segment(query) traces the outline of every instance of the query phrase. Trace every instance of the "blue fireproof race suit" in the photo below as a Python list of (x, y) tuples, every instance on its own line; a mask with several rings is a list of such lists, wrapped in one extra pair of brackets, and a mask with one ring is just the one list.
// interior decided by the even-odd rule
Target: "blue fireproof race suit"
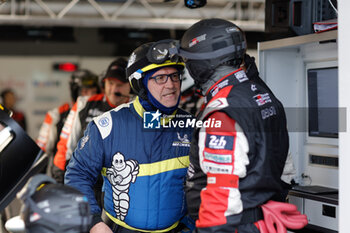
[[(108, 217), (119, 225), (132, 230), (151, 231), (170, 230), (176, 227), (179, 221), (187, 212), (184, 190), (184, 183), (189, 161), (188, 157), (193, 127), (184, 127), (189, 120), (194, 120), (191, 115), (178, 108), (169, 118), (164, 118), (167, 123), (159, 128), (153, 129), (144, 128), (144, 119), (155, 120), (150, 118), (144, 118), (144, 111), (137, 97), (135, 101), (120, 106), (95, 118), (88, 126), (83, 137), (79, 142), (67, 169), (65, 183), (78, 189), (88, 197), (92, 214), (100, 214), (101, 210), (97, 204), (94, 194), (93, 187), (100, 172), (104, 178), (104, 208)], [(172, 116), (172, 124), (168, 123)]]

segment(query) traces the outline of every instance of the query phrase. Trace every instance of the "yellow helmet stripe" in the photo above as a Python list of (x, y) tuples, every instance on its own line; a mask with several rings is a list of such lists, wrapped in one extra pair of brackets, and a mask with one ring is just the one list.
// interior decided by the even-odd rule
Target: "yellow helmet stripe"
[(169, 60), (165, 61), (164, 63), (160, 64), (151, 64), (141, 69), (144, 73), (145, 72), (152, 70), (156, 68), (167, 66), (176, 65), (184, 66), (185, 68), (185, 64), (182, 62), (173, 62)]

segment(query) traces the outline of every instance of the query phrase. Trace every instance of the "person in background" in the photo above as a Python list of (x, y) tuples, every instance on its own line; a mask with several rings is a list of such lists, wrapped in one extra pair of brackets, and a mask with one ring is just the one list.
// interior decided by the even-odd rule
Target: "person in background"
[(91, 96), (92, 97), (79, 97), (70, 111), (61, 133), (59, 141), (57, 144), (57, 151), (54, 157), (53, 176), (59, 183), (63, 183), (65, 169), (70, 159), (79, 139), (83, 136), (84, 131), (90, 121), (95, 117), (130, 100), (130, 86), (126, 77), (125, 70), (127, 62), (124, 58), (118, 58), (111, 63), (108, 68), (106, 73), (102, 77), (102, 83), (103, 93)]
[[(196, 232), (208, 233), (213, 232), (228, 232), (251, 233), (266, 232), (266, 227), (271, 229), (276, 226), (280, 227), (279, 221), (284, 213), (277, 213), (276, 206), (285, 208), (284, 203), (278, 204), (269, 202), (274, 196), (282, 191), (282, 185), (281, 176), (284, 169), (289, 147), (289, 140), (284, 109), (281, 103), (261, 79), (251, 74), (247, 75), (241, 66), (245, 57), (246, 47), (246, 42), (244, 34), (240, 28), (227, 20), (219, 19), (205, 19), (196, 23), (187, 30), (182, 37), (178, 49), (179, 56), (183, 58), (187, 68), (197, 87), (205, 97), (205, 106), (196, 119), (204, 121), (214, 119), (222, 122), (221, 127), (215, 128), (210, 126), (196, 129), (193, 135), (186, 185), (186, 194), (189, 213), (196, 221)], [(301, 216), (297, 211), (292, 213), (289, 220), (298, 219), (306, 226), (307, 221), (306, 216)], [(277, 224), (265, 224), (262, 209), (266, 215), (274, 215), (273, 221)], [(268, 213), (267, 209), (273, 210)]]
[(3, 106), (7, 108), (8, 110), (12, 111), (12, 117), (25, 131), (27, 130), (26, 119), (25, 114), (15, 109), (17, 108), (15, 108), (17, 101), (17, 97), (15, 93), (12, 89), (9, 88), (4, 90), (1, 93), (2, 102)]
[[(180, 97), (182, 75), (185, 63), (166, 61), (158, 63), (151, 60), (147, 55), (155, 43), (147, 43), (135, 49), (129, 59), (127, 70), (127, 76), (133, 89), (137, 96), (134, 101), (120, 106), (95, 118), (88, 126), (83, 137), (79, 142), (67, 167), (65, 178), (65, 183), (78, 189), (88, 197), (93, 217), (90, 233), (105, 232), (131, 233), (142, 232), (178, 232), (183, 228), (182, 222), (186, 213), (185, 193), (183, 188), (188, 164), (189, 145), (191, 140), (192, 128), (182, 128), (179, 123), (188, 119), (193, 119), (191, 115), (178, 108)], [(104, 203), (103, 208), (107, 216), (108, 225), (101, 220), (101, 209), (97, 203), (92, 188), (102, 171), (104, 182)], [(163, 122), (172, 122), (173, 127), (165, 127)]]
[(200, 94), (195, 86), (196, 85), (193, 85), (191, 86), (182, 92), (180, 103), (181, 108), (195, 116), (199, 113), (200, 109), (203, 104), (203, 96)]
[(44, 152), (48, 154), (49, 160), (47, 169), (47, 173), (52, 176), (53, 156), (56, 154), (57, 148), (56, 146), (62, 129), (65, 121), (67, 117), (72, 105), (77, 101), (78, 96), (90, 96), (99, 93), (100, 91), (98, 76), (90, 71), (86, 69), (82, 69), (76, 71), (72, 73), (69, 83), (70, 88), (71, 102), (67, 102), (58, 107), (51, 110), (46, 113), (45, 118), (40, 128), (38, 137), (36, 141), (38, 145)]

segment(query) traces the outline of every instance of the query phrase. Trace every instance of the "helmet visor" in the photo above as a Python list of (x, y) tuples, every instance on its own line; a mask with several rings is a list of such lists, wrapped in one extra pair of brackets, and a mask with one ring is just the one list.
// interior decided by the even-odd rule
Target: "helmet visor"
[(146, 56), (147, 56), (147, 59), (152, 63), (157, 64), (161, 64), (167, 61), (168, 60), (170, 60), (170, 55), (169, 50), (172, 46), (173, 48), (175, 44), (178, 44), (177, 40), (167, 39), (165, 40), (161, 40), (153, 44), (149, 49)]
[(243, 49), (246, 49), (246, 44), (247, 43), (243, 42), (242, 43), (233, 45), (223, 48), (211, 52), (195, 53), (189, 52), (182, 49), (181, 49), (179, 45), (170, 48), (169, 51), (169, 57), (172, 58), (180, 56), (185, 63), (188, 59), (197, 60), (204, 60), (213, 59), (232, 53), (239, 51)]

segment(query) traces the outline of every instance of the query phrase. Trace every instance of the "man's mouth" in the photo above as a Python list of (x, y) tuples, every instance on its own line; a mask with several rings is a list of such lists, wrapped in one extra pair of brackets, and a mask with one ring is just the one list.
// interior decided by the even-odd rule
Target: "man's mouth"
[(162, 95), (164, 96), (162, 97), (170, 97), (174, 95), (175, 95), (176, 91), (172, 92)]

